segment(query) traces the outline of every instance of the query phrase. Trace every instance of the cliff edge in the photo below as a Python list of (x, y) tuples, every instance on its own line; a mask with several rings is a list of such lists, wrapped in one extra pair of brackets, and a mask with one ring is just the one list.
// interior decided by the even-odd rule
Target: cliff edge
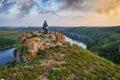
[(27, 46), (28, 50), (29, 54), (28, 52), (27, 58), (30, 59), (36, 56), (38, 51), (40, 50), (44, 50), (45, 49), (54, 47), (59, 46), (63, 46), (65, 43), (65, 38), (63, 34), (58, 32), (49, 32), (46, 34), (43, 33), (45, 32), (24, 32), (26, 33), (22, 33), (19, 38), (20, 43), (23, 45)]

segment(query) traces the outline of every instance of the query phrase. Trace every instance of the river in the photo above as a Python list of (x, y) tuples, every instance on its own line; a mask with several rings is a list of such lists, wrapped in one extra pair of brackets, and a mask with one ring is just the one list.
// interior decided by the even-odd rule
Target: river
[(78, 46), (83, 48), (84, 49), (88, 48), (87, 47), (87, 45), (83, 44), (85, 43), (79, 42), (70, 38), (66, 36), (65, 35), (65, 39), (68, 43), (69, 41), (71, 45), (72, 44), (73, 46), (73, 44), (77, 44)]
[[(0, 66), (8, 65), (6, 64), (9, 62), (10, 62), (14, 61), (14, 57), (13, 54), (14, 48), (12, 48), (2, 51), (0, 51)], [(70, 38), (66, 36), (65, 35), (65, 40), (68, 42), (70, 42), (70, 44), (76, 44), (84, 49), (88, 48), (87, 47), (84, 43), (75, 41), (76, 40), (73, 40)]]
[(8, 65), (6, 64), (9, 62), (10, 62), (14, 61), (14, 57), (13, 54), (14, 48), (12, 48), (2, 51), (0, 51), (0, 66)]

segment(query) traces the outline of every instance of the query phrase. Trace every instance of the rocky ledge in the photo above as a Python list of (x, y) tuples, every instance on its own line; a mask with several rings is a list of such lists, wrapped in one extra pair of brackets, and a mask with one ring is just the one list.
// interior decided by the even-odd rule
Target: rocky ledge
[(27, 57), (29, 59), (30, 59), (36, 56), (39, 50), (44, 50), (45, 49), (54, 47), (59, 46), (63, 46), (65, 43), (65, 38), (63, 34), (58, 32), (49, 32), (46, 34), (43, 33), (45, 32), (24, 32), (26, 33), (22, 33), (19, 38), (20, 39), (20, 43), (23, 45), (27, 46), (29, 54), (28, 52)]

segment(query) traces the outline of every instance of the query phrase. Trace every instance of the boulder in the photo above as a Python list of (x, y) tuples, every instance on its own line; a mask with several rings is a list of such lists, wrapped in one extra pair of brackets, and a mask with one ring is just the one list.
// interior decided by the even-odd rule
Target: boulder
[(43, 32), (27, 32), (22, 34), (21, 34), (19, 38), (21, 43), (22, 44), (27, 46), (29, 53), (27, 54), (27, 58), (30, 59), (36, 56), (38, 51), (41, 50), (42, 50), (53, 47), (59, 46), (63, 46), (65, 42), (65, 38), (63, 34), (58, 32), (48, 32), (48, 34), (44, 34)]

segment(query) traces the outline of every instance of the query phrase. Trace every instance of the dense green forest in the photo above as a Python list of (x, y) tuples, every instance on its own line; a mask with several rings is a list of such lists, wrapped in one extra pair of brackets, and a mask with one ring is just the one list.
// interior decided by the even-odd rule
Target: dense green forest
[(70, 28), (57, 28), (54, 30), (62, 32), (66, 35), (70, 37), (75, 40), (80, 41), (86, 44), (88, 49), (91, 51), (98, 53), (98, 55), (99, 55), (108, 59), (118, 64), (120, 64), (120, 51), (119, 53), (120, 45), (120, 27), (74, 27)]
[(12, 31), (4, 30), (0, 30), (0, 50), (6, 49), (12, 47), (13, 44), (17, 41), (20, 34), (20, 32), (16, 31)]

